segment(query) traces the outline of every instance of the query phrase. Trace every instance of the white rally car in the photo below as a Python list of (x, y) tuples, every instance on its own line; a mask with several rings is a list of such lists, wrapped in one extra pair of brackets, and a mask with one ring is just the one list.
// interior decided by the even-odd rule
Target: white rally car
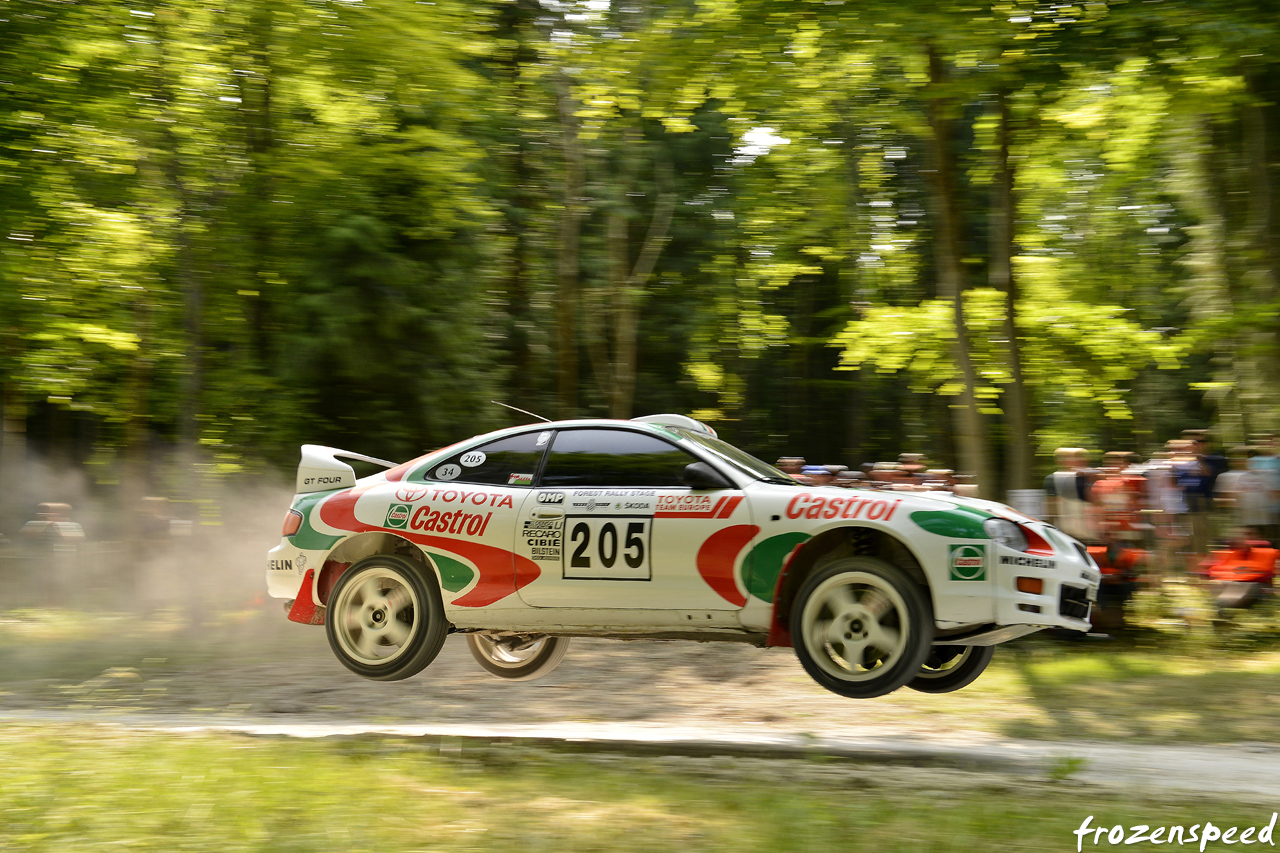
[[(373, 680), (397, 680), (417, 674), (435, 658), (449, 632), (466, 633), (473, 656), (491, 673), (507, 679), (533, 679), (555, 668), (572, 636), (743, 641), (763, 646), (793, 646), (802, 665), (819, 684), (841, 695), (866, 699), (906, 686), (939, 694), (968, 685), (985, 669), (995, 645), (1047, 627), (1087, 630), (1101, 575), (1083, 546), (1057, 529), (997, 503), (950, 495), (805, 486), (716, 437), (701, 423), (679, 415), (658, 415), (631, 421), (575, 420), (518, 427), (485, 434), (399, 465), (330, 448), (305, 445), (281, 543), (270, 552), (266, 582), (271, 596), (289, 600), (289, 620), (325, 626), (331, 648), (346, 668)], [(359, 480), (339, 457), (377, 464), (387, 470)]]

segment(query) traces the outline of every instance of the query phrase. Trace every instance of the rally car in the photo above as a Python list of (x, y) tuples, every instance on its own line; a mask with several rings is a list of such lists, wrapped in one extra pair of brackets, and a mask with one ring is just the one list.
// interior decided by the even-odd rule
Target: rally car
[[(496, 676), (517, 681), (545, 675), (561, 661), (570, 636), (719, 640), (792, 647), (804, 668), (822, 687), (855, 699), (883, 695), (904, 686), (935, 694), (961, 688), (982, 674), (997, 644), (1046, 628), (1087, 630), (1101, 575), (1081, 543), (1002, 504), (951, 495), (806, 486), (716, 437), (711, 428), (682, 415), (657, 415), (630, 421), (576, 420), (528, 425), (481, 435), (402, 464), (319, 446), (305, 445), (281, 543), (269, 553), (267, 583), (270, 595), (288, 600), (288, 619), (325, 627), (331, 649), (344, 666), (371, 680), (398, 680), (417, 674), (436, 657), (448, 633), (464, 633), (477, 662)], [(386, 469), (360, 480), (345, 458)]]

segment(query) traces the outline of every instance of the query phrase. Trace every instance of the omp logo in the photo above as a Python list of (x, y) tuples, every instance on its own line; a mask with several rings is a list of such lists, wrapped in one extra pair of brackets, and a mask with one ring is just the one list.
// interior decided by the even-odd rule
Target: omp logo
[(544, 504), (556, 504), (563, 503), (564, 499), (564, 494), (562, 493), (542, 492), (538, 494), (538, 502)]
[(950, 580), (973, 581), (985, 579), (985, 545), (975, 544), (949, 545), (949, 576)]
[(411, 512), (411, 508), (403, 504), (394, 504), (389, 508), (384, 526), (391, 528), (397, 528), (402, 529), (407, 527)]

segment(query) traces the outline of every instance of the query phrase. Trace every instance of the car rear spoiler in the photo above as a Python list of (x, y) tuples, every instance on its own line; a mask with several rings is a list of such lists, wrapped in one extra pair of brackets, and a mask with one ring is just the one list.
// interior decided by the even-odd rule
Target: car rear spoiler
[(316, 445), (303, 445), (296, 478), (296, 493), (301, 494), (353, 487), (356, 482), (354, 469), (347, 463), (339, 461), (336, 456), (369, 463), (389, 469), (395, 467), (396, 463), (335, 448)]

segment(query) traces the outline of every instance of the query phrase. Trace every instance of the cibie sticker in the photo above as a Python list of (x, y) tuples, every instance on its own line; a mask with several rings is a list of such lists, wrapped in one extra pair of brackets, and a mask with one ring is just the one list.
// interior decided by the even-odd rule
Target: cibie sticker
[(482, 451), (471, 451), (460, 456), (460, 464), (465, 467), (474, 467), (482, 464), (486, 461), (487, 455)]
[(515, 473), (510, 473), (508, 480), (508, 485), (527, 486), (532, 484), (533, 478), (533, 474)]
[(462, 470), (460, 466), (456, 464), (446, 464), (439, 466), (436, 470), (436, 479), (446, 481), (450, 481), (459, 477)]
[(402, 529), (407, 527), (412, 509), (408, 505), (400, 504), (392, 504), (389, 509), (386, 517), (385, 526), (389, 528), (393, 528)]
[(949, 545), (950, 558), (949, 563), (950, 569), (949, 576), (950, 580), (967, 581), (976, 581), (985, 580), (985, 545), (976, 544)]

